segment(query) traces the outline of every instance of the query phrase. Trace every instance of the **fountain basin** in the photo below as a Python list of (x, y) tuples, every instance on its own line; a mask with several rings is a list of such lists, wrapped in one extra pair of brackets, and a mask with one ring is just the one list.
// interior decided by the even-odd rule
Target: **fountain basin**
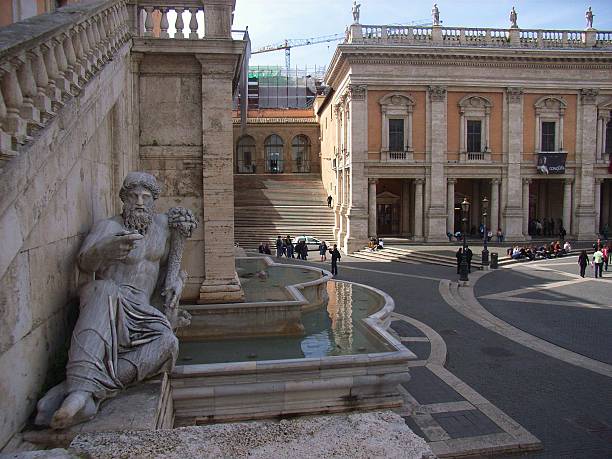
[[(322, 340), (317, 332), (297, 340), (293, 338), (287, 340), (306, 358), (262, 359), (263, 353), (255, 340), (242, 343), (243, 348), (235, 351), (236, 361), (228, 361), (230, 354), (220, 355), (216, 363), (201, 363), (191, 364), (179, 355), (179, 362), (185, 363), (176, 366), (171, 378), (176, 426), (263, 418), (312, 413), (327, 413), (365, 409), (400, 407), (403, 402), (398, 385), (409, 380), (408, 362), (417, 357), (386, 331), (394, 305), (393, 300), (383, 292), (364, 285), (332, 281), (330, 289), (340, 297), (364, 297), (364, 291), (377, 300), (371, 308), (346, 310), (338, 307), (330, 321), (332, 331)], [(274, 342), (272, 347), (278, 355), (285, 356), (287, 351), (280, 342)], [(210, 343), (202, 343), (203, 354), (211, 353)], [(255, 354), (251, 362), (244, 357), (250, 348)], [(186, 350), (197, 360), (196, 347)], [(234, 346), (233, 342), (225, 341), (227, 347)], [(350, 317), (353, 312), (358, 317)]]

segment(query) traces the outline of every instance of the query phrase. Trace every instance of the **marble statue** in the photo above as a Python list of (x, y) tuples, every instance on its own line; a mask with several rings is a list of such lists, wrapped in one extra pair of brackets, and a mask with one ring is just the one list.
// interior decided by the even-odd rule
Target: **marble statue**
[(432, 17), (433, 25), (435, 26), (439, 26), (440, 24), (440, 17), (439, 10), (436, 3), (435, 5), (434, 3), (432, 10)]
[(509, 18), (511, 23), (511, 28), (518, 28), (517, 21), (517, 14), (513, 5)]
[(593, 27), (593, 18), (594, 16), (591, 8), (589, 5), (589, 7), (585, 14), (587, 25), (587, 29), (592, 29)]
[(51, 389), (38, 403), (36, 423), (56, 429), (65, 428), (92, 418), (96, 413), (101, 402), (114, 396), (128, 386), (174, 368), (179, 344), (173, 329), (189, 324), (189, 315), (177, 308), (187, 274), (180, 270), (184, 242), (198, 224), (190, 209), (173, 208), (166, 214), (155, 213), (154, 204), (161, 190), (155, 178), (145, 172), (132, 172), (126, 176), (119, 194), (123, 204), (122, 214), (95, 223), (82, 245), (77, 260), (80, 271), (93, 275), (93, 280), (82, 286), (79, 292), (80, 313), (72, 335), (65, 381)]
[(352, 12), (354, 23), (354, 24), (358, 24), (359, 23), (360, 15), (360, 8), (361, 4), (358, 4), (356, 0), (354, 0), (353, 6), (352, 8)]

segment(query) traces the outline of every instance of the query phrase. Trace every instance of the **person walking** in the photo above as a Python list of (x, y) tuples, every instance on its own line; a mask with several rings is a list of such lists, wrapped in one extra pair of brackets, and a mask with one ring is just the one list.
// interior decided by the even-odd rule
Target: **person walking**
[(287, 258), (294, 258), (294, 247), (290, 236), (288, 234), (285, 240), (286, 252), (286, 254)]
[(332, 208), (332, 203), (333, 199), (331, 195), (328, 195), (327, 200), (327, 204), (329, 208)]
[(463, 248), (459, 247), (456, 253), (456, 257), (457, 263), (456, 261), (457, 269), (457, 274), (460, 274), (460, 268), (462, 256), (462, 249)]
[(331, 254), (331, 269), (332, 275), (336, 276), (338, 273), (337, 262), (341, 259), (341, 255), (338, 249), (337, 248), (337, 244), (333, 244), (333, 249), (329, 249), (329, 253)]
[(589, 263), (589, 259), (586, 250), (582, 250), (578, 258), (578, 262), (580, 269), (580, 275), (583, 279), (585, 276), (586, 268)]
[(325, 241), (322, 241), (319, 245), (320, 261), (326, 261), (326, 257), (327, 251), (328, 249)]
[(597, 277), (602, 278), (603, 263), (603, 255), (602, 250), (598, 248), (594, 253), (593, 255), (594, 273), (594, 277), (597, 278)]
[(466, 250), (466, 256), (468, 268), (468, 273), (471, 273), (471, 264), (473, 253), (469, 247), (467, 247)]
[(282, 240), (280, 234), (277, 238), (276, 243), (276, 257), (279, 258), (282, 256), (283, 241)]
[(606, 272), (608, 271), (608, 267), (610, 255), (610, 249), (609, 245), (605, 245), (603, 249), (602, 250), (603, 258), (604, 268)]

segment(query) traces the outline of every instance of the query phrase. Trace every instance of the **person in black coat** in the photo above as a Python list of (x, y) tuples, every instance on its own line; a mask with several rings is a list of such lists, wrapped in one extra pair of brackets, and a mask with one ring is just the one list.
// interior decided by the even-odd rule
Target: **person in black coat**
[(468, 273), (471, 273), (471, 262), (473, 254), (470, 248), (468, 246), (466, 249), (466, 255), (468, 267)]
[(586, 250), (582, 250), (578, 258), (578, 262), (580, 269), (580, 276), (584, 278), (587, 265), (589, 264), (589, 259)]
[(329, 249), (329, 253), (331, 254), (331, 271), (334, 276), (338, 275), (337, 263), (341, 258), (341, 254), (337, 248), (337, 244), (334, 244), (333, 249)]

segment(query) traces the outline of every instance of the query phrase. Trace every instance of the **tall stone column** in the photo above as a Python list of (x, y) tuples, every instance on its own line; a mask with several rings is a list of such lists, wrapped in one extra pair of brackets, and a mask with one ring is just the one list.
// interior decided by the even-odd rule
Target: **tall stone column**
[(524, 179), (522, 183), (522, 200), (521, 204), (522, 214), (522, 236), (525, 240), (530, 238), (528, 230), (529, 228), (529, 203), (530, 189), (531, 179)]
[(577, 205), (575, 213), (576, 225), (576, 237), (581, 240), (588, 240), (596, 238), (594, 196), (594, 164), (596, 160), (596, 140), (597, 102), (598, 89), (589, 88), (581, 90), (581, 100), (579, 117), (582, 141), (577, 150), (576, 164), (577, 168), (576, 179), (576, 193)]
[(348, 254), (364, 247), (368, 240), (368, 183), (365, 174), (365, 162), (367, 158), (367, 86), (361, 85), (349, 84), (347, 96), (350, 116), (348, 130), (350, 154), (350, 180), (348, 204), (346, 215), (347, 225), (343, 243), (343, 250)]
[(234, 199), (233, 176), (233, 133), (231, 108), (232, 100), (232, 82), (237, 56), (195, 55), (201, 65), (202, 94), (203, 178), (203, 219), (202, 223), (204, 234), (204, 280), (200, 288), (199, 303), (224, 303), (244, 300), (244, 294), (235, 271), (234, 248)]
[(454, 234), (454, 228), (455, 224), (454, 219), (455, 213), (454, 209), (455, 201), (455, 187), (456, 179), (448, 179), (447, 182), (447, 232)]
[(369, 191), (369, 195), (368, 202), (369, 206), (368, 217), (368, 233), (370, 237), (376, 237), (377, 233), (377, 205), (376, 201), (377, 189), (376, 191), (377, 183), (377, 179), (368, 179)]
[[(470, 209), (470, 215), (471, 219), (470, 226), (474, 226), (478, 229), (481, 222), (481, 214), (480, 205), (481, 207), (480, 185), (479, 181), (475, 180), (472, 183), (472, 197)], [(470, 228), (468, 228), (468, 233), (470, 232)]]
[(429, 86), (429, 92), (430, 102), (429, 127), (431, 131), (431, 152), (430, 161), (431, 165), (427, 182), (428, 206), (426, 217), (427, 235), (427, 240), (433, 242), (441, 242), (447, 240), (445, 232), (447, 216), (445, 203), (446, 199), (445, 193), (446, 189), (445, 172), (444, 167), (446, 163), (447, 149), (447, 91), (445, 86)]
[(564, 182), (563, 208), (563, 226), (568, 233), (571, 226), (571, 220), (572, 198), (572, 179), (566, 179)]
[(410, 183), (406, 178), (402, 182), (402, 233), (403, 237), (408, 237), (410, 234)]
[(491, 182), (491, 187), (490, 210), (490, 221), (489, 225), (491, 230), (494, 235), (499, 227), (499, 180), (494, 178)]
[(423, 241), (423, 186), (424, 182), (423, 179), (415, 179), (415, 191), (414, 195), (415, 199), (414, 206), (414, 241)]
[[(520, 169), (523, 146), (523, 89), (516, 87), (507, 87), (506, 92), (507, 114), (507, 123), (505, 131), (507, 138), (508, 152), (504, 178), (504, 193), (502, 200), (506, 203), (502, 210), (501, 226), (507, 241), (516, 241), (528, 236), (525, 224), (528, 222), (528, 198), (526, 201), (527, 209), (524, 209), (524, 187), (521, 193), (521, 178)], [(527, 218), (524, 218), (526, 212)]]
[(346, 186), (347, 178), (346, 169), (342, 168), (339, 172), (340, 178), (340, 186), (339, 201), (338, 214), (339, 220), (337, 238), (338, 247), (342, 247), (342, 242), (344, 238), (346, 231), (346, 222), (345, 215), (347, 206), (346, 205)]
[(337, 244), (339, 235), (340, 227), (340, 222), (341, 218), (340, 214), (341, 204), (341, 189), (340, 172), (339, 165), (337, 162), (335, 176), (336, 180), (335, 196), (334, 205), (334, 227), (333, 231), (334, 239)]
[(594, 205), (595, 215), (595, 230), (598, 234), (601, 228), (604, 226), (600, 224), (601, 197), (602, 179), (596, 178), (595, 181)]

